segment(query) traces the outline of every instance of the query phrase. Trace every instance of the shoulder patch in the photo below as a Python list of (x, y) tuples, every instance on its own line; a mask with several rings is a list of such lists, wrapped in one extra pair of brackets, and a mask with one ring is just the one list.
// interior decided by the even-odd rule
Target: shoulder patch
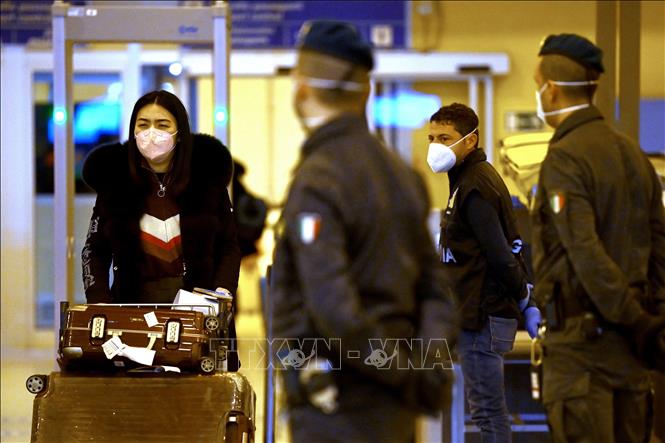
[(305, 244), (311, 244), (316, 240), (319, 234), (321, 226), (321, 216), (317, 213), (300, 213), (297, 218), (298, 227), (298, 234), (301, 241)]
[(562, 211), (565, 205), (566, 201), (565, 194), (561, 191), (558, 191), (550, 193), (549, 198), (550, 207), (555, 214), (557, 214)]

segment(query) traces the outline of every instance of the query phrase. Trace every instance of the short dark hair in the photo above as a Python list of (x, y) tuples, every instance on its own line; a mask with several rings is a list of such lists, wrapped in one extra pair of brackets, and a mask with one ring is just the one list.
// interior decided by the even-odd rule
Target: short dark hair
[[(600, 76), (600, 72), (594, 69), (588, 68), (568, 57), (558, 54), (547, 54), (542, 56), (539, 67), (540, 73), (544, 80), (561, 81), (569, 82), (576, 81), (597, 81)], [(591, 100), (597, 89), (596, 83), (591, 85), (573, 86), (565, 86), (561, 89), (563, 94), (572, 99), (586, 99)]]
[(170, 112), (175, 118), (178, 129), (175, 151), (170, 172), (172, 176), (170, 180), (170, 187), (175, 195), (180, 195), (186, 187), (190, 177), (190, 172), (192, 149), (192, 136), (187, 111), (178, 97), (167, 91), (160, 90), (149, 92), (138, 99), (134, 106), (129, 123), (129, 149), (128, 156), (130, 173), (134, 182), (146, 191), (150, 183), (141, 172), (141, 164), (143, 157), (137, 147), (134, 134), (135, 125), (138, 113), (144, 107), (151, 104), (158, 104)]
[[(477, 115), (474, 110), (461, 103), (453, 103), (450, 105), (442, 107), (430, 117), (430, 123), (435, 123), (452, 125), (462, 136), (465, 136), (473, 131), (479, 136), (479, 129), (478, 131), (479, 120)], [(478, 140), (475, 145), (478, 146)]]

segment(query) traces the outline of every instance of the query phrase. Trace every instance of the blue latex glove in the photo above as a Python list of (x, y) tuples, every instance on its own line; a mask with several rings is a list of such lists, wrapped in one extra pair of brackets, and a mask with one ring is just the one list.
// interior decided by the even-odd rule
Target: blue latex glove
[(525, 322), (525, 327), (529, 335), (532, 339), (538, 337), (538, 329), (542, 319), (541, 314), (538, 308), (533, 306), (529, 306), (524, 312)]
[(518, 305), (520, 312), (524, 312), (527, 307), (529, 301), (531, 297), (534, 285), (530, 283), (527, 283), (526, 286), (527, 292), (527, 296), (522, 299), (518, 301)]

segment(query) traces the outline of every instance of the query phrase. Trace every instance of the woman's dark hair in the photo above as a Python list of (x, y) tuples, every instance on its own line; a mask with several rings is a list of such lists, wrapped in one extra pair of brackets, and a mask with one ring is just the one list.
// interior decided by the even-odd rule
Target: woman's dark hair
[(177, 96), (164, 90), (150, 92), (139, 98), (134, 106), (130, 119), (128, 140), (129, 148), (128, 156), (130, 173), (134, 182), (143, 189), (147, 189), (152, 178), (143, 173), (141, 164), (144, 160), (136, 144), (134, 133), (137, 116), (140, 110), (144, 107), (151, 104), (157, 104), (169, 111), (175, 118), (177, 124), (176, 145), (168, 180), (170, 190), (177, 196), (183, 192), (190, 178), (190, 170), (193, 142), (187, 112), (184, 106)]

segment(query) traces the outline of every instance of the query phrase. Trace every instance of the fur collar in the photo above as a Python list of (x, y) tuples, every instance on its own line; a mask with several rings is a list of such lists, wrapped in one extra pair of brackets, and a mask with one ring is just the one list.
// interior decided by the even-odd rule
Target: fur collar
[[(90, 152), (84, 163), (82, 173), (83, 181), (97, 192), (125, 187), (130, 179), (129, 173), (128, 156), (129, 142), (101, 145)], [(196, 178), (195, 182), (224, 183), (227, 187), (232, 177), (233, 164), (230, 152), (219, 140), (212, 136), (205, 134), (193, 134), (193, 146), (191, 164), (191, 174)]]

